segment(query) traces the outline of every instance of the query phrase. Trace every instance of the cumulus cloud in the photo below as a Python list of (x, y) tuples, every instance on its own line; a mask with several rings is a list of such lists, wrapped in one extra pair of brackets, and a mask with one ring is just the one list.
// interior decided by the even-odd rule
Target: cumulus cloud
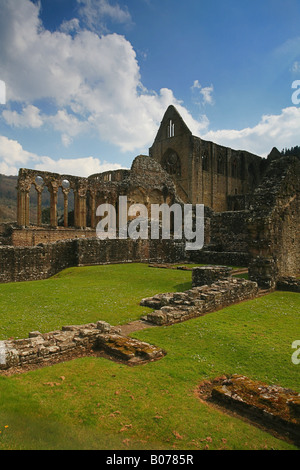
[(2, 114), (5, 120), (9, 125), (17, 127), (30, 128), (40, 128), (43, 124), (43, 120), (40, 114), (40, 110), (35, 106), (29, 105), (24, 107), (21, 113), (15, 112), (17, 111), (4, 110)]
[(131, 16), (126, 6), (121, 7), (119, 4), (112, 5), (108, 0), (76, 0), (80, 7), (79, 10), (79, 14), (82, 20), (89, 30), (93, 30), (97, 32), (102, 31), (107, 29), (106, 27), (105, 20), (108, 19), (116, 23), (131, 23)]
[[(114, 144), (124, 151), (132, 151), (147, 147), (152, 141), (167, 105), (173, 104), (181, 109), (192, 127), (197, 130), (203, 129), (204, 120), (197, 123), (174, 96), (171, 90), (163, 89), (157, 93), (146, 89), (141, 82), (140, 71), (135, 52), (131, 44), (125, 37), (115, 33), (100, 36), (93, 31), (79, 28), (79, 24), (76, 20), (63, 24), (59, 31), (50, 32), (44, 28), (39, 17), (39, 3), (35, 4), (28, 0), (0, 0), (1, 13), (0, 22), (0, 64), (7, 86), (7, 100), (20, 103), (25, 107), (21, 113), (7, 111), (2, 115), (10, 125), (29, 127), (38, 127), (46, 123), (52, 125), (55, 130), (61, 133), (63, 143), (67, 145), (79, 134), (97, 131), (100, 139)], [(116, 4), (113, 8), (107, 1), (96, 1), (80, 0), (79, 4), (86, 15), (97, 7), (99, 15), (107, 15), (119, 21), (128, 19), (128, 12)], [(48, 100), (56, 107), (56, 112), (45, 117), (38, 109), (38, 102)]]
[(0, 173), (10, 175), (16, 175), (19, 167), (27, 165), (30, 162), (34, 164), (38, 157), (34, 154), (23, 149), (21, 145), (17, 141), (9, 139), (4, 136), (0, 136)]
[[(20, 128), (41, 129), (45, 126), (60, 134), (63, 145), (67, 147), (79, 136), (99, 135), (99, 139), (113, 144), (125, 152), (139, 152), (151, 145), (166, 108), (172, 103), (176, 107), (193, 134), (233, 148), (243, 148), (262, 155), (266, 155), (275, 144), (279, 149), (299, 144), (299, 108), (294, 107), (286, 108), (278, 115), (263, 116), (257, 126), (240, 130), (209, 131), (209, 120), (205, 114), (196, 120), (169, 88), (163, 88), (158, 91), (149, 90), (143, 86), (135, 50), (124, 36), (97, 30), (103, 19), (128, 24), (131, 20), (128, 10), (116, 2), (112, 4), (107, 0), (78, 0), (79, 16), (63, 23), (58, 30), (52, 32), (46, 29), (39, 18), (40, 2), (33, 3), (29, 0), (0, 0), (0, 62), (1, 78), (6, 85), (6, 96), (7, 108), (2, 113), (2, 117), (8, 125)], [(0, 172), (16, 174), (17, 167), (42, 165), (43, 169), (65, 169), (77, 174), (99, 172), (106, 167), (104, 162), (88, 157), (79, 161), (77, 167), (74, 159), (60, 160), (59, 164), (50, 158), (36, 155), (24, 150), (20, 144), (2, 137), (0, 141)], [(203, 86), (196, 79), (191, 88), (195, 102), (202, 105), (213, 105), (213, 85)], [(294, 56), (294, 70), (298, 70), (298, 56)], [(42, 108), (41, 103), (50, 105)], [(295, 43), (289, 49), (295, 50)]]
[(93, 157), (63, 159), (55, 160), (47, 156), (40, 156), (34, 153), (26, 151), (19, 142), (8, 138), (4, 136), (0, 136), (0, 173), (8, 175), (18, 175), (19, 168), (26, 167), (38, 170), (42, 170), (56, 172), (63, 174), (71, 174), (86, 177), (92, 174), (115, 169), (123, 168), (121, 164), (116, 163), (114, 164), (104, 161), (103, 162), (97, 158)]
[(273, 147), (275, 146), (280, 150), (288, 146), (295, 146), (299, 144), (300, 114), (300, 107), (289, 107), (282, 110), (281, 114), (275, 115), (265, 115), (255, 127), (238, 130), (229, 129), (227, 130), (210, 131), (203, 135), (203, 139), (209, 140), (222, 145), (237, 149), (244, 149), (262, 156), (267, 156)]
[(111, 170), (114, 170), (122, 168), (122, 166), (118, 164), (113, 164), (106, 162), (102, 162), (98, 159), (94, 157), (90, 156), (90, 157), (79, 158), (73, 159), (64, 159), (54, 160), (48, 157), (40, 157), (39, 162), (35, 164), (35, 169), (43, 170), (63, 174), (69, 174), (81, 176), (86, 177), (96, 173), (99, 173)]
[(198, 80), (195, 80), (191, 88), (193, 95), (193, 99), (195, 103), (201, 106), (206, 104), (213, 105), (214, 103), (213, 97), (212, 94), (214, 90), (214, 89), (213, 85), (208, 86), (206, 87), (202, 87)]

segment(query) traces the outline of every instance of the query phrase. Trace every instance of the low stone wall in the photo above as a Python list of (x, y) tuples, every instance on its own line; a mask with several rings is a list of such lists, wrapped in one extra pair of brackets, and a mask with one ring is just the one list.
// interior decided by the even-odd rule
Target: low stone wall
[(194, 287), (184, 292), (159, 294), (152, 297), (143, 299), (140, 304), (147, 307), (156, 309), (144, 317), (143, 320), (159, 325), (167, 325), (180, 322), (212, 312), (233, 304), (256, 297), (258, 290), (257, 283), (240, 278), (227, 278), (229, 279), (217, 281), (209, 286)]
[(0, 247), (0, 283), (38, 280), (47, 278), (66, 268), (77, 265), (77, 253), (76, 240), (68, 240), (46, 245), (42, 245), (33, 247), (20, 247), (4, 246)]
[(238, 417), (247, 418), (252, 422), (258, 424), (266, 430), (272, 433), (277, 437), (292, 440), (298, 447), (300, 444), (300, 399), (299, 394), (295, 391), (281, 387), (277, 385), (271, 385), (261, 382), (252, 380), (242, 375), (235, 374), (226, 378), (226, 376), (203, 382), (199, 386), (196, 392), (200, 399), (221, 407), (235, 413)]
[(32, 247), (22, 247), (0, 246), (0, 283), (15, 282), (46, 279), (66, 268), (75, 266), (98, 265), (112, 263), (135, 262), (179, 262), (183, 260), (185, 256), (185, 245), (183, 240), (133, 240), (129, 239), (123, 240), (100, 240), (97, 238), (90, 239), (81, 239), (65, 240), (48, 244), (42, 244)]
[(75, 357), (79, 355), (87, 355), (93, 350), (102, 351), (113, 358), (125, 361), (132, 364), (159, 359), (165, 355), (165, 352), (155, 346), (121, 335), (119, 329), (101, 321), (78, 326), (66, 326), (59, 330), (43, 334), (37, 331), (29, 333), (29, 337), (24, 339), (0, 341), (0, 370), (19, 369), (35, 366), (42, 366), (50, 363), (63, 361), (71, 357)]
[(232, 268), (224, 266), (206, 266), (204, 267), (197, 267), (193, 268), (192, 275), (192, 286), (194, 287), (206, 285), (210, 285), (218, 280), (228, 278), (232, 272)]
[(287, 291), (300, 293), (300, 279), (298, 279), (295, 277), (283, 277), (278, 280), (276, 286), (277, 290)]
[(249, 266), (249, 280), (255, 280), (258, 284), (261, 289), (269, 290), (270, 289), (275, 289), (276, 284), (277, 270), (276, 261), (272, 258), (267, 258), (256, 256), (251, 262)]

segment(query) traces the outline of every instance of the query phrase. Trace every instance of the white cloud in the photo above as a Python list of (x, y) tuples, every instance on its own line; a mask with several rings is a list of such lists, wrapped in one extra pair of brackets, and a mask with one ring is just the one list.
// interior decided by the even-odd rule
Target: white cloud
[(102, 162), (98, 159), (94, 157), (90, 157), (71, 159), (64, 159), (54, 160), (48, 157), (41, 157), (38, 163), (35, 164), (34, 168), (42, 171), (46, 171), (55, 172), (61, 174), (77, 175), (78, 176), (86, 177), (96, 173), (100, 173), (105, 171), (114, 170), (122, 168), (122, 166), (118, 164), (113, 164), (106, 162)]
[(0, 80), (0, 104), (6, 104), (6, 85), (4, 81)]
[(4, 136), (0, 136), (0, 173), (10, 175), (15, 175), (18, 173), (18, 169), (22, 166), (26, 166), (29, 162), (34, 163), (38, 157), (36, 155), (25, 150), (22, 147), (17, 141), (9, 139)]
[[(45, 29), (39, 17), (40, 4), (25, 0), (0, 0), (0, 61), (1, 79), (5, 81), (8, 106), (16, 101), (23, 108), (19, 113), (6, 109), (1, 113), (4, 120), (11, 126), (41, 129), (44, 125), (60, 133), (63, 144), (68, 147), (77, 136), (98, 134), (100, 139), (118, 146), (122, 151), (139, 152), (151, 145), (164, 112), (171, 103), (176, 107), (193, 134), (233, 148), (245, 149), (265, 156), (275, 144), (279, 149), (299, 144), (299, 120), (300, 108), (292, 107), (284, 109), (279, 115), (264, 116), (256, 126), (240, 130), (230, 130), (208, 131), (209, 122), (206, 114), (196, 121), (182, 102), (178, 100), (170, 89), (164, 87), (157, 92), (145, 88), (142, 83), (136, 53), (128, 39), (118, 34), (104, 34), (100, 37), (95, 31), (97, 22), (101, 25), (101, 17), (124, 23), (132, 21), (128, 10), (116, 3), (112, 4), (105, 0), (78, 0), (80, 16), (62, 24), (59, 30), (52, 32)], [(2, 136), (0, 143), (0, 172), (15, 172), (20, 165), (36, 168), (37, 163), (48, 169), (68, 168), (78, 174), (88, 168), (88, 174), (101, 171), (105, 163), (91, 157), (79, 161), (62, 159), (58, 164), (48, 157), (41, 157), (27, 152), (15, 141), (6, 141)], [(194, 100), (202, 105), (213, 104), (213, 85), (204, 87), (195, 79), (192, 89)], [(50, 103), (51, 112), (41, 107), (40, 103)], [(299, 42), (299, 38), (287, 49), (295, 51), (295, 47)], [(293, 55), (294, 68), (298, 67), (297, 55)], [(89, 21), (91, 30), (82, 29), (83, 18), (87, 28)], [(7, 152), (12, 152), (12, 159)]]
[(117, 23), (131, 23), (131, 16), (126, 6), (121, 7), (119, 4), (111, 5), (108, 0), (77, 0), (77, 2), (80, 6), (79, 10), (79, 14), (85, 25), (91, 30), (99, 32), (99, 30), (106, 30), (105, 20), (109, 19)]
[(292, 65), (291, 71), (296, 73), (300, 72), (300, 61), (295, 61)]
[[(146, 89), (141, 82), (140, 71), (135, 52), (130, 42), (123, 36), (116, 34), (108, 34), (100, 36), (91, 31), (78, 30), (78, 21), (70, 22), (59, 31), (50, 32), (44, 28), (39, 18), (39, 4), (34, 4), (28, 0), (0, 0), (1, 15), (0, 20), (0, 67), (4, 74), (3, 78), (7, 84), (8, 100), (21, 103), (25, 110), (19, 115), (14, 112), (6, 112), (3, 116), (11, 125), (39, 127), (43, 123), (52, 126), (56, 131), (61, 133), (63, 142), (66, 146), (79, 134), (97, 131), (100, 139), (114, 144), (124, 151), (139, 151), (149, 146), (152, 142), (163, 114), (170, 103), (180, 107), (194, 129), (203, 129), (203, 122), (197, 123), (188, 112), (174, 96), (171, 90), (162, 89), (157, 93)], [(82, 6), (90, 10), (96, 7), (103, 13), (121, 21), (128, 17), (124, 8), (112, 7), (107, 1), (97, 2), (83, 1)], [(43, 110), (38, 111), (38, 102), (48, 100), (56, 108), (56, 112), (46, 116)], [(73, 35), (69, 34), (70, 27), (78, 32)]]
[(12, 126), (26, 128), (40, 128), (43, 124), (43, 120), (40, 115), (40, 111), (37, 107), (32, 105), (27, 105), (20, 114), (15, 111), (4, 110), (2, 115), (7, 123)]
[(58, 173), (76, 175), (86, 177), (92, 174), (110, 170), (115, 170), (124, 167), (117, 163), (114, 164), (99, 160), (100, 159), (91, 156), (83, 158), (75, 158), (55, 160), (47, 156), (40, 156), (34, 153), (26, 151), (19, 142), (8, 138), (4, 136), (0, 136), (0, 173), (8, 175), (18, 175), (19, 168), (26, 167), (38, 170), (50, 171)]
[(213, 105), (214, 101), (212, 95), (214, 89), (213, 85), (208, 86), (206, 87), (202, 87), (198, 80), (195, 80), (191, 88), (193, 95), (193, 99), (195, 103), (196, 104), (200, 105), (200, 106), (208, 104)]
[(73, 18), (73, 19), (66, 21), (63, 22), (60, 27), (60, 31), (67, 34), (74, 32), (79, 32), (80, 28), (80, 23), (78, 18)]
[(251, 128), (247, 128), (240, 130), (221, 130), (208, 132), (202, 136), (203, 139), (213, 141), (218, 144), (237, 149), (244, 149), (262, 156), (267, 156), (274, 146), (281, 150), (286, 147), (290, 147), (299, 145), (300, 113), (300, 107), (289, 107), (282, 110), (281, 114), (275, 115), (267, 115), (263, 116), (258, 124)]

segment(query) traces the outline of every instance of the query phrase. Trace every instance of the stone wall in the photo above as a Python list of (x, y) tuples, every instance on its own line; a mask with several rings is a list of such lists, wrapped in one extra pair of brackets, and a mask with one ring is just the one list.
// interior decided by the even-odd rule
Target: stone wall
[(129, 239), (125, 240), (101, 240), (96, 238), (92, 239), (82, 239), (66, 240), (48, 244), (43, 244), (32, 247), (22, 247), (0, 246), (0, 283), (45, 279), (68, 267), (90, 265), (97, 265), (109, 263), (136, 262), (180, 262), (184, 260), (185, 254), (185, 246), (182, 240), (133, 240)]
[(260, 181), (262, 172), (262, 158), (246, 151), (234, 150), (202, 139), (193, 135), (174, 106), (170, 105), (166, 111), (152, 146), (149, 150), (149, 154), (171, 175), (176, 184), (177, 193), (185, 203), (203, 204), (217, 211), (226, 211), (228, 207), (228, 196), (243, 195), (254, 190)]
[(229, 278), (215, 282), (209, 286), (192, 287), (192, 289), (182, 292), (160, 294), (141, 300), (141, 305), (155, 309), (155, 310), (142, 318), (146, 321), (159, 325), (168, 325), (188, 320), (220, 309), (235, 303), (254, 298), (258, 292), (258, 288), (257, 283), (238, 278)]
[(164, 351), (152, 345), (121, 335), (119, 329), (102, 321), (78, 326), (66, 326), (59, 330), (43, 334), (37, 331), (29, 333), (29, 337), (24, 339), (0, 341), (0, 370), (20, 369), (35, 366), (42, 366), (83, 355), (91, 354), (92, 351), (101, 351), (113, 358), (127, 362), (131, 364), (136, 364), (147, 361), (151, 361), (159, 359), (165, 355)]
[(189, 261), (194, 263), (205, 264), (210, 264), (234, 266), (245, 267), (249, 265), (251, 258), (250, 253), (230, 252), (219, 252), (207, 250), (204, 249), (199, 251), (191, 252), (189, 254)]
[(68, 240), (50, 244), (31, 247), (18, 247), (6, 246), (0, 247), (0, 283), (38, 280), (47, 278), (66, 268), (77, 265), (77, 257), (76, 240)]
[(195, 287), (206, 285), (210, 285), (219, 280), (227, 278), (231, 275), (232, 269), (226, 266), (206, 266), (204, 267), (197, 267), (193, 268), (192, 275), (192, 286)]
[(283, 277), (278, 279), (277, 282), (276, 287), (278, 290), (285, 291), (295, 292), (300, 293), (300, 278), (298, 279), (294, 277), (290, 276), (291, 277)]
[[(249, 248), (252, 258), (249, 269), (250, 279), (259, 279), (263, 286), (275, 287), (277, 279), (286, 276), (296, 276), (300, 274), (300, 239), (299, 235), (300, 219), (300, 160), (296, 157), (283, 157), (272, 161), (264, 179), (253, 195), (248, 228), (251, 238)], [(265, 270), (265, 282), (264, 278), (264, 268)]]
[(211, 264), (217, 264), (235, 266), (248, 266), (250, 262), (251, 258), (249, 251), (250, 235), (248, 229), (248, 225), (249, 211), (239, 211), (215, 212), (205, 206), (205, 243), (203, 249), (188, 253), (189, 260), (192, 262), (202, 264), (206, 263)]

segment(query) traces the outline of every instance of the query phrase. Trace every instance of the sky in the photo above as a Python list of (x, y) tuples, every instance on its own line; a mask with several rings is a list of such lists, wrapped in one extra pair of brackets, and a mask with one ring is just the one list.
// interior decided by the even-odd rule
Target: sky
[(129, 168), (136, 155), (148, 154), (166, 109), (171, 104), (175, 106), (194, 135), (236, 149), (245, 150), (266, 157), (275, 145), (279, 150), (300, 144), (300, 0), (184, 0), (8, 0), (0, 0), (0, 174), (16, 175), (21, 167), (82, 176), (120, 168)]

